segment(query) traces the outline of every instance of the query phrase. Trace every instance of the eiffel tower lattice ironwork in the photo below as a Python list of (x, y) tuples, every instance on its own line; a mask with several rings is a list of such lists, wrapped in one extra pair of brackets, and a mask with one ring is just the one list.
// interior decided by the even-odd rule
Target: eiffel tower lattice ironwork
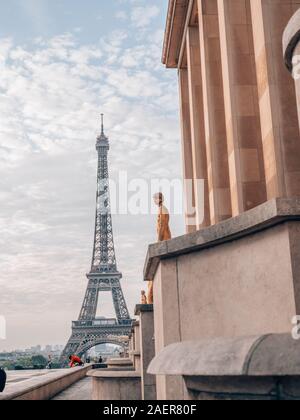
[[(125, 339), (130, 335), (133, 320), (130, 317), (120, 282), (122, 275), (117, 268), (114, 243), (111, 211), (110, 206), (109, 175), (108, 162), (109, 140), (104, 133), (103, 114), (102, 115), (101, 133), (97, 139), (96, 148), (98, 155), (97, 192), (94, 245), (91, 271), (87, 275), (88, 281), (88, 285), (78, 321), (74, 321), (72, 325), (72, 335), (63, 352), (61, 358), (62, 363), (65, 363), (69, 355), (74, 354), (82, 356), (90, 349), (101, 343), (106, 343), (121, 344), (126, 347), (128, 344)], [(116, 315), (116, 319), (96, 318), (100, 292), (107, 292), (111, 292)]]

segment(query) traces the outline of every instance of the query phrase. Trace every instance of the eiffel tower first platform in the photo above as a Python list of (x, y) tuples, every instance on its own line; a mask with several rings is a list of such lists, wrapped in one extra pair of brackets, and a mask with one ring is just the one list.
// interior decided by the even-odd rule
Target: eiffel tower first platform
[[(110, 201), (108, 161), (109, 141), (104, 133), (103, 116), (102, 114), (102, 127), (100, 136), (97, 139), (96, 148), (98, 155), (97, 192), (94, 244), (91, 271), (87, 276), (88, 280), (88, 285), (78, 321), (74, 321), (72, 325), (72, 335), (63, 352), (61, 358), (62, 364), (65, 364), (69, 356), (75, 354), (82, 357), (88, 350), (102, 343), (110, 343), (120, 345), (127, 348), (128, 342), (128, 337), (130, 333), (133, 320), (130, 317), (120, 283), (122, 276), (117, 267), (114, 245), (112, 221)], [(107, 292), (111, 292), (116, 314), (116, 319), (111, 319), (96, 318), (100, 292)]]

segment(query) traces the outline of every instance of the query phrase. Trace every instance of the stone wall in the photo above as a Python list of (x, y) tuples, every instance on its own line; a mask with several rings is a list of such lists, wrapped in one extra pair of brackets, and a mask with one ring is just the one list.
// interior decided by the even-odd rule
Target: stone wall
[[(145, 279), (154, 278), (154, 315), (156, 356), (173, 343), (216, 338), (235, 338), (277, 333), (292, 333), (292, 319), (300, 309), (300, 270), (300, 199), (281, 199), (268, 202), (241, 215), (206, 229), (150, 247), (145, 267)], [(187, 398), (187, 391), (183, 376), (169, 375), (157, 375), (157, 399), (178, 399)]]

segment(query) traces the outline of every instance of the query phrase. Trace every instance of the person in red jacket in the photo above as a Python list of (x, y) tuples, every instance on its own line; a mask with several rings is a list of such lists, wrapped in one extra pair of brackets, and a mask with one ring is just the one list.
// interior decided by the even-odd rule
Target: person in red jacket
[(83, 366), (84, 364), (83, 362), (78, 356), (74, 355), (70, 355), (69, 358), (70, 363), (69, 364), (70, 368), (76, 367), (79, 366)]

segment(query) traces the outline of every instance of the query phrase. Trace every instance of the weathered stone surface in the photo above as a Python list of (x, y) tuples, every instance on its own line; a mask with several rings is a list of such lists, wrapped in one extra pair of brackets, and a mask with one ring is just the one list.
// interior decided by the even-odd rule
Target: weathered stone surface
[(188, 391), (188, 399), (202, 401), (213, 400), (244, 401), (259, 400), (268, 401), (291, 400), (300, 400), (300, 377), (296, 376), (292, 378), (276, 377), (186, 377), (185, 380)]
[(246, 371), (249, 376), (300, 376), (300, 341), (292, 338), (291, 334), (284, 334), (280, 335), (271, 335), (267, 336), (262, 340), (259, 343), (248, 356), (248, 361), (245, 367)]
[(121, 371), (117, 372), (111, 371), (93, 371), (87, 375), (93, 378), (93, 400), (130, 401), (134, 401), (141, 400), (141, 376), (136, 372), (126, 371), (128, 372)]
[(91, 401), (92, 399), (92, 379), (90, 378), (84, 378), (73, 385), (53, 398), (52, 399), (52, 400), (57, 401)]
[(149, 373), (157, 375), (196, 376), (220, 376), (243, 375), (245, 363), (251, 350), (260, 339), (260, 336), (253, 337), (230, 339), (220, 338), (192, 342), (185, 342), (172, 344), (161, 351), (152, 362), (149, 367)]
[(272, 334), (264, 336), (229, 338), (220, 338), (208, 340), (201, 340), (194, 342), (187, 342), (177, 343), (169, 346), (160, 352), (151, 363), (149, 367), (149, 373), (157, 375), (170, 375), (219, 377), (242, 376), (262, 376), (266, 377), (279, 376), (300, 376), (300, 340), (294, 340), (290, 334)]

